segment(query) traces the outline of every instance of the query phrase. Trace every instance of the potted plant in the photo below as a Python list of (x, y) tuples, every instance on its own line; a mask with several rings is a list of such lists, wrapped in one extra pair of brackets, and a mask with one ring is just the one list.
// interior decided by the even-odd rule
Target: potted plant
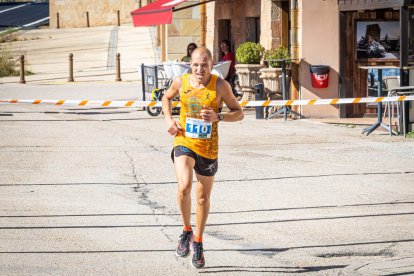
[[(260, 77), (263, 81), (265, 89), (265, 99), (271, 100), (282, 99), (282, 73), (281, 62), (276, 60), (289, 59), (290, 57), (287, 47), (280, 46), (274, 49), (266, 50), (264, 55), (264, 59), (268, 64), (270, 68), (264, 68), (260, 69)], [(286, 83), (288, 84), (290, 81), (290, 71), (291, 70), (287, 69), (287, 74)], [(285, 66), (289, 66), (289, 61), (287, 61)]]
[(245, 42), (238, 47), (236, 51), (236, 57), (237, 63), (236, 68), (239, 79), (239, 84), (243, 93), (242, 100), (254, 100), (256, 91), (254, 87), (259, 81), (259, 70), (263, 67), (260, 65), (264, 52), (264, 47), (258, 43), (250, 42)]

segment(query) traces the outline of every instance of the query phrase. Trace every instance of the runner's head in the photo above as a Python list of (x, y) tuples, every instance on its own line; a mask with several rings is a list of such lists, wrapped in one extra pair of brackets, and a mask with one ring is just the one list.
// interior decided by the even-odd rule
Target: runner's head
[(190, 65), (191, 63), (192, 74), (200, 81), (208, 81), (211, 75), (211, 70), (213, 66), (213, 62), (212, 55), (209, 49), (208, 49), (204, 47), (199, 47), (194, 50), (191, 57), (191, 60)]

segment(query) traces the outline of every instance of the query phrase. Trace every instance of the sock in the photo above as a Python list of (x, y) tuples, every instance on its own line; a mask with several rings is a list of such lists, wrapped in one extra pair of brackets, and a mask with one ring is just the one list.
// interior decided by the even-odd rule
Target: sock
[(190, 232), (188, 231), (192, 231), (192, 229), (191, 224), (190, 226), (183, 226), (183, 231)]
[(195, 236), (194, 241), (198, 243), (201, 243), (203, 239), (201, 238), (203, 237)]

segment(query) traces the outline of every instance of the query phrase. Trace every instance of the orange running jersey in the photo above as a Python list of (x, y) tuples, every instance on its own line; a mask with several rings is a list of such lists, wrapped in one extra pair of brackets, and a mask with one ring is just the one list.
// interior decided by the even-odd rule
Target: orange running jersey
[(205, 123), (201, 117), (200, 113), (203, 106), (208, 106), (218, 113), (218, 104), (216, 92), (216, 84), (218, 77), (212, 74), (209, 84), (204, 88), (193, 88), (190, 84), (190, 74), (184, 74), (182, 77), (182, 88), (180, 92), (180, 100), (181, 104), (180, 113), (180, 118), (179, 122), (184, 132), (175, 136), (174, 142), (174, 146), (184, 146), (201, 156), (210, 159), (218, 159), (218, 127), (217, 122)]

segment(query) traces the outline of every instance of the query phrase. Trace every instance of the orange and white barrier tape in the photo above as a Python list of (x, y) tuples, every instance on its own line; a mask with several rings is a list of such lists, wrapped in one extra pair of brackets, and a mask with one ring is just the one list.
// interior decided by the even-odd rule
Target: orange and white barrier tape
[[(257, 101), (240, 101), (240, 105), (244, 107), (256, 107), (260, 106), (264, 107), (271, 106), (287, 106), (300, 105), (304, 106), (309, 105), (327, 105), (346, 104), (369, 103), (392, 102), (410, 101), (414, 100), (414, 96), (398, 96), (396, 97), (376, 97), (354, 98), (321, 99), (297, 100), (279, 100)], [(47, 99), (43, 100), (37, 99), (38, 100), (28, 99), (0, 99), (0, 104), (44, 104), (60, 106), (74, 106), (97, 107), (160, 107), (162, 106), (161, 102), (153, 101), (115, 101), (93, 100), (55, 100)], [(173, 108), (180, 106), (180, 101), (172, 101)]]

